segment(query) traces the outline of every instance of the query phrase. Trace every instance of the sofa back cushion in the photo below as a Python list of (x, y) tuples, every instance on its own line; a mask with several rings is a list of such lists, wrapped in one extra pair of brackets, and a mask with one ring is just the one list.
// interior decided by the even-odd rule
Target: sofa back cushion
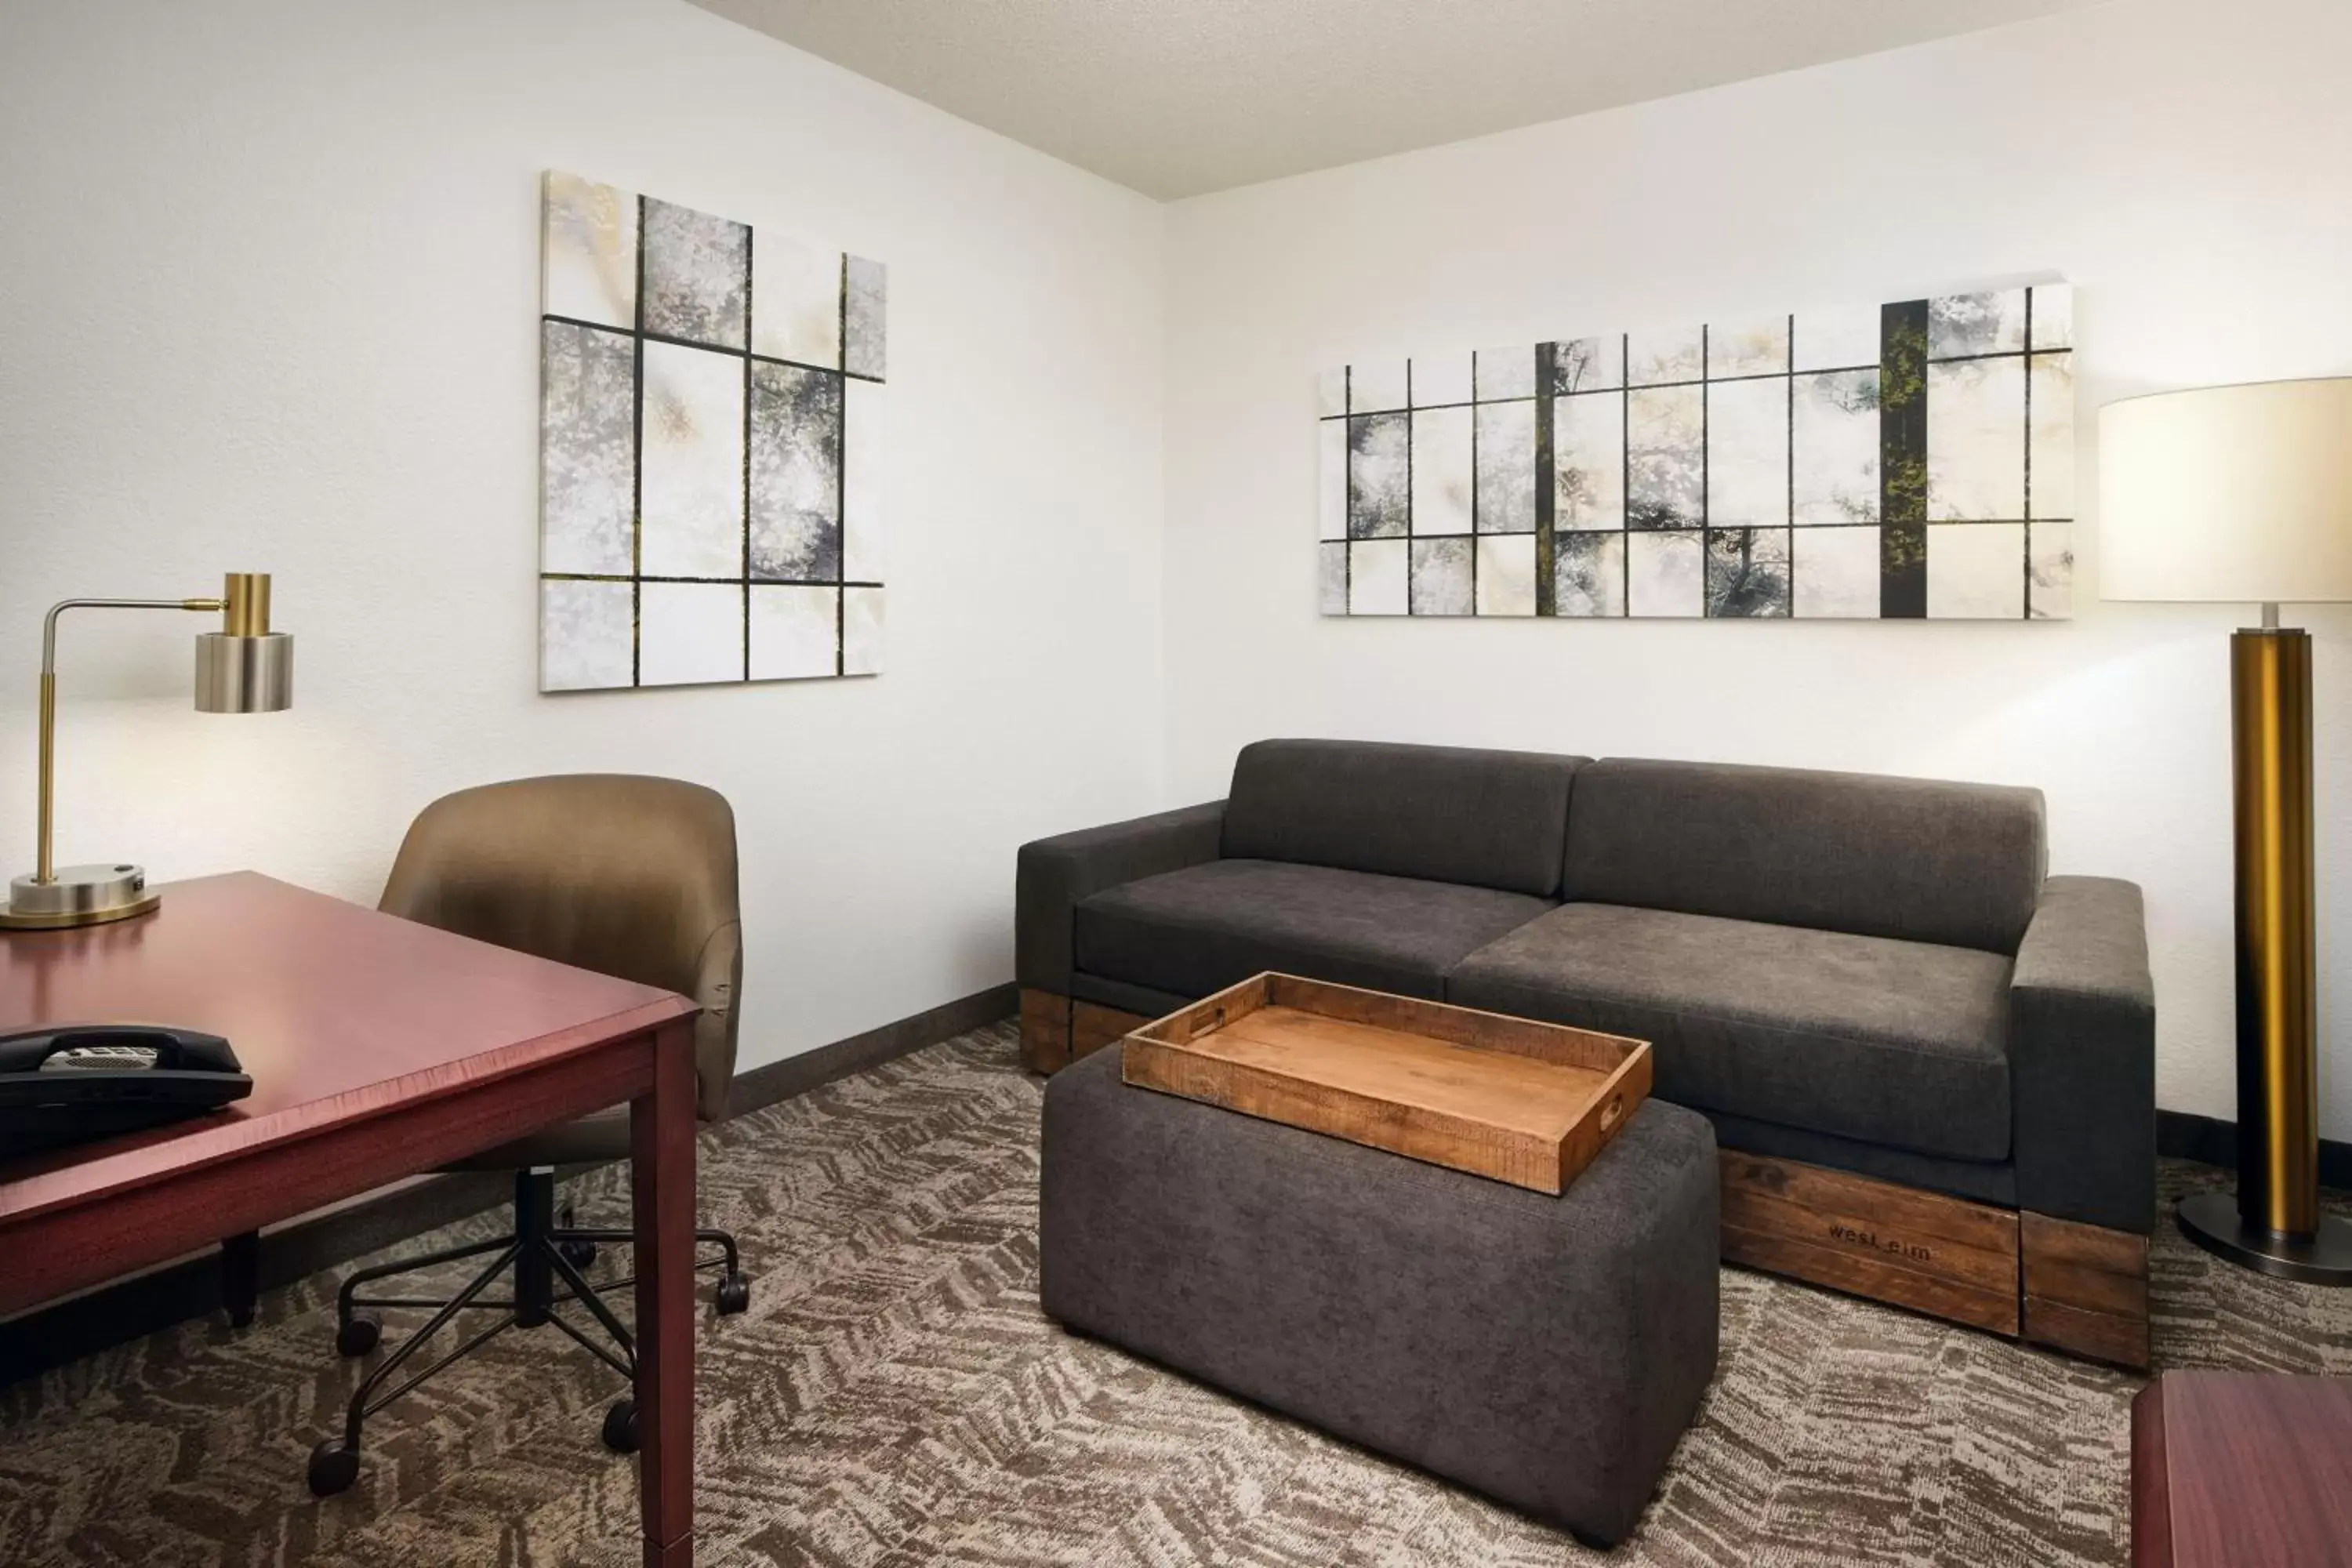
[(2014, 953), (2038, 901), (2045, 868), (2044, 808), (2039, 790), (1874, 775), (1633, 759), (1607, 759), (1581, 771), (1570, 816), (1561, 896), (1565, 900), (1629, 905)]
[(1250, 744), (1239, 755), (1224, 815), (1223, 856), (1309, 864), (1551, 897), (1559, 886), (1571, 784), (1586, 759), (1549, 754), (1323, 740), (1271, 740)]

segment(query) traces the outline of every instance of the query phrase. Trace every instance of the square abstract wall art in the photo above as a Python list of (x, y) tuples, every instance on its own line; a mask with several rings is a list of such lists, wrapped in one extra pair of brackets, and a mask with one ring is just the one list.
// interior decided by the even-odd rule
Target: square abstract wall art
[(2053, 284), (1668, 331), (1603, 334), (1517, 347), (1357, 363), (1325, 373), (1320, 384), (1319, 600), (1325, 615), (2048, 619), (2071, 615), (2074, 457), (2071, 289)]
[(542, 194), (541, 685), (545, 691), (861, 675), (878, 672), (882, 655), (881, 458), (887, 284), (881, 264), (685, 207), (550, 171)]

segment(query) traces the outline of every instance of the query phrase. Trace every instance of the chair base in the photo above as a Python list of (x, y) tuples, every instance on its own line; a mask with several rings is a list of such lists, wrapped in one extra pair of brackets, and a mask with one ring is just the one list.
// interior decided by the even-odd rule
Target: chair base
[[(634, 1336), (603, 1299), (605, 1293), (634, 1285), (634, 1276), (592, 1284), (583, 1276), (600, 1245), (631, 1243), (634, 1231), (556, 1224), (553, 1171), (543, 1168), (516, 1173), (515, 1231), (508, 1237), (436, 1251), (356, 1271), (345, 1279), (338, 1293), (336, 1350), (347, 1358), (367, 1355), (382, 1342), (382, 1323), (369, 1309), (432, 1309), (433, 1316), (368, 1373), (351, 1397), (341, 1436), (319, 1443), (310, 1456), (307, 1479), (313, 1495), (327, 1496), (347, 1489), (357, 1479), (365, 1420), (508, 1330), (554, 1326), (634, 1385), (635, 1368)], [(377, 1281), (488, 1254), (493, 1258), (455, 1297), (362, 1296), (361, 1288)], [(697, 1270), (720, 1269), (712, 1302), (720, 1315), (740, 1313), (749, 1306), (750, 1290), (734, 1237), (721, 1229), (698, 1229), (695, 1239), (719, 1247), (720, 1256), (697, 1264)], [(467, 1310), (495, 1313), (493, 1321), (418, 1371), (394, 1384), (394, 1376), (429, 1340)], [(602, 1436), (614, 1452), (635, 1452), (637, 1430), (634, 1398), (625, 1395), (606, 1411)], [(604, 1335), (601, 1341), (557, 1310), (569, 1303), (581, 1306)], [(513, 1289), (506, 1299), (485, 1298), (484, 1291), (511, 1268)]]

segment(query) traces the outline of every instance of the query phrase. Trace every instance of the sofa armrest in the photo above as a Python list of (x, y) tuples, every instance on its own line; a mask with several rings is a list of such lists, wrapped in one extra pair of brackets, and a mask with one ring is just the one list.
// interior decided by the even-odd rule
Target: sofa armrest
[(1082, 900), (1110, 887), (1220, 858), (1224, 802), (1218, 801), (1034, 841), (1019, 848), (1016, 870), (1016, 977), (1020, 987), (1067, 995), (1071, 988), (1074, 908)]
[(2131, 882), (2102, 878), (2051, 877), (2016, 955), (2011, 992), (2011, 1038), (2014, 1160), (2020, 1208), (2052, 1216), (2142, 1234), (2152, 1231), (2155, 1215), (2156, 1154), (2154, 1005), (2141, 890)]

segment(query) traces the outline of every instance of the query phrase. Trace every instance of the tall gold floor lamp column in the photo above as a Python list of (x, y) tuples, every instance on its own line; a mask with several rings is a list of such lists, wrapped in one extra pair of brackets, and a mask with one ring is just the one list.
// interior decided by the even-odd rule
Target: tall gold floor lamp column
[(2106, 405), (2099, 414), (2101, 594), (2105, 599), (2225, 602), (2260, 605), (2261, 626), (2235, 631), (2231, 644), (2239, 1171), (2237, 1194), (2203, 1194), (2182, 1201), (2177, 1216), (2184, 1233), (2207, 1250), (2267, 1274), (2332, 1286), (2352, 1286), (2352, 1224), (2323, 1213), (2318, 1203), (2318, 1068), (2314, 900), (2311, 637), (2279, 624), (2279, 604), (2352, 601), (2352, 377), (2234, 385), (2142, 396)]

